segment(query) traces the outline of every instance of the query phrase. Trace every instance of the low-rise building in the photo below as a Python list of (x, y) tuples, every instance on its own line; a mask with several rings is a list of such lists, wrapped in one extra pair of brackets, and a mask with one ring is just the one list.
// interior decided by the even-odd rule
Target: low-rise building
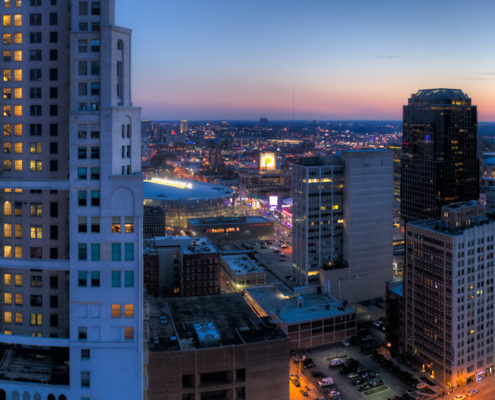
[(302, 294), (284, 291), (282, 287), (277, 287), (273, 285), (268, 286), (247, 288), (245, 298), (249, 305), (262, 317), (269, 317), (279, 322), (281, 328), (289, 337), (291, 349), (309, 348), (334, 343), (348, 337), (356, 335), (357, 323), (355, 311), (344, 303), (328, 296), (311, 292)]
[(149, 318), (145, 320), (145, 338), (147, 350), (146, 364), (147, 400), (197, 400), (204, 399), (287, 400), (289, 396), (289, 364), (288, 360), (289, 344), (286, 334), (275, 324), (268, 319), (258, 318), (239, 294), (226, 295), (161, 299), (148, 299)]
[(252, 240), (273, 235), (274, 229), (273, 221), (261, 216), (249, 216), (247, 217), (226, 217), (204, 218), (192, 218), (187, 220), (188, 230), (189, 234), (194, 237), (206, 237), (212, 240)]
[(249, 286), (258, 286), (266, 284), (266, 272), (264, 268), (260, 266), (246, 254), (239, 255), (223, 255), (221, 258), (221, 281), (222, 287), (227, 291), (237, 291)]

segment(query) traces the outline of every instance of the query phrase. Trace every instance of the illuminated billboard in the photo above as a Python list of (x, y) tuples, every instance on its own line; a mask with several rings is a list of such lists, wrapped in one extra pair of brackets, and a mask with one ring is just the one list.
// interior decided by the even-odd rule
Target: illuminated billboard
[(269, 196), (269, 206), (272, 207), (277, 207), (278, 205), (278, 196)]
[(276, 154), (272, 152), (262, 152), (264, 153), (260, 153), (260, 171), (276, 170)]

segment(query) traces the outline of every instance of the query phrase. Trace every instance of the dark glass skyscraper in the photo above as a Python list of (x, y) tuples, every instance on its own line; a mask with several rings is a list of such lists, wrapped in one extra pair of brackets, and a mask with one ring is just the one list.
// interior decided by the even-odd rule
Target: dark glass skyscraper
[(401, 163), (401, 215), (406, 222), (427, 219), (439, 219), (442, 205), (456, 202), (479, 199), (479, 162), (477, 158), (477, 107), (471, 105), (471, 99), (459, 89), (429, 89), (419, 91), (411, 96), (403, 111), (403, 151)]

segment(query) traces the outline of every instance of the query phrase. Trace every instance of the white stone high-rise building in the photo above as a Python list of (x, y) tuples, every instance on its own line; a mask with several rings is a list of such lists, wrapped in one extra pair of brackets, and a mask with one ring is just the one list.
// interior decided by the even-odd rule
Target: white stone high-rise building
[(130, 65), (130, 30), (114, 25), (115, 1), (21, 0), (3, 0), (0, 4), (2, 12), (2, 156), (0, 175), (1, 228), (0, 241), (0, 352), (4, 362), (0, 370), (0, 399), (140, 399), (143, 393), (142, 346), (142, 190), (140, 166), (140, 109), (131, 104)]

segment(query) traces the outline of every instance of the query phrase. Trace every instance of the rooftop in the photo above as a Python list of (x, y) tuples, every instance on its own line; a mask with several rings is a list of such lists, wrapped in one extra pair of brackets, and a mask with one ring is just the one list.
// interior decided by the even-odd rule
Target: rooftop
[(149, 299), (150, 310), (148, 323), (149, 331), (149, 350), (153, 352), (186, 350), (237, 345), (282, 339), (287, 337), (278, 326), (256, 316), (239, 293), (221, 295), (194, 297)]
[(181, 242), (180, 247), (182, 254), (197, 254), (214, 253), (218, 253), (217, 249), (216, 249), (208, 239), (204, 238), (193, 238), (186, 242), (187, 243)]
[(246, 291), (264, 310), (268, 314), (274, 315), (285, 324), (290, 324), (328, 318), (348, 314), (355, 313), (352, 308), (333, 298), (322, 294), (309, 294), (299, 295), (286, 291), (280, 286), (271, 285), (267, 286), (246, 288)]
[(425, 89), (419, 90), (416, 94), (412, 94), (409, 100), (409, 105), (416, 104), (437, 104), (450, 105), (454, 104), (459, 105), (466, 105), (470, 104), (470, 99), (462, 90), (458, 89), (440, 88), (434, 89)]
[(169, 201), (190, 201), (199, 200), (218, 199), (230, 197), (234, 194), (234, 190), (229, 187), (220, 185), (194, 181), (181, 180), (173, 178), (165, 178), (161, 179), (155, 178), (143, 181), (144, 193), (144, 198), (147, 199)]
[(403, 281), (397, 281), (392, 283), (391, 282), (389, 289), (390, 291), (399, 296), (402, 297), (404, 296), (403, 289)]
[(255, 273), (263, 273), (264, 269), (246, 255), (242, 254), (243, 255), (226, 255), (221, 257), (230, 268), (235, 275), (239, 276), (239, 275)]

